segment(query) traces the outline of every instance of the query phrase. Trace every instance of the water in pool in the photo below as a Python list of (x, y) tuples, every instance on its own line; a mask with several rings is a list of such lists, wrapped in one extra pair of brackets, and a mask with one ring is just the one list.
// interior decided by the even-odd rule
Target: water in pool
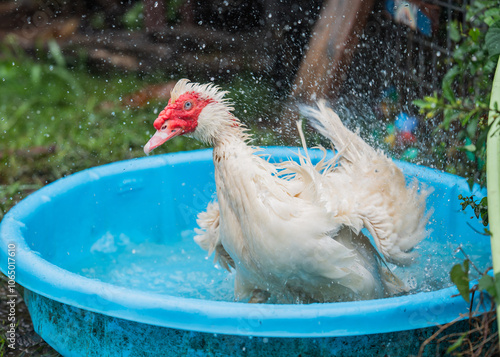
[(233, 297), (234, 274), (228, 272), (213, 262), (213, 257), (208, 258), (205, 252), (193, 241), (194, 231), (184, 231), (178, 241), (171, 242), (167, 245), (146, 240), (140, 243), (135, 243), (127, 236), (123, 234), (115, 235), (107, 233), (96, 241), (90, 249), (90, 255), (84, 260), (77, 262), (70, 270), (86, 277), (96, 279), (119, 286), (184, 297), (212, 300), (222, 300), (231, 301)]
[[(213, 256), (207, 257), (206, 253), (193, 241), (194, 231), (188, 230), (182, 232), (178, 240), (167, 245), (146, 240), (138, 244), (129, 237), (123, 234), (114, 235), (108, 232), (95, 240), (86, 259), (74, 263), (69, 270), (89, 278), (96, 279), (119, 286), (181, 297), (225, 301), (233, 301), (234, 273), (230, 273), (213, 262)], [(449, 272), (452, 266), (464, 259), (463, 254), (457, 250), (458, 246), (451, 243), (441, 243), (445, 240), (434, 241), (432, 236), (420, 244), (418, 248), (420, 255), (417, 263), (412, 266), (404, 268), (391, 265), (391, 269), (412, 288), (411, 293), (422, 291), (431, 291), (450, 286)], [(466, 244), (461, 247), (481, 270), (490, 265), (490, 256), (474, 244)]]

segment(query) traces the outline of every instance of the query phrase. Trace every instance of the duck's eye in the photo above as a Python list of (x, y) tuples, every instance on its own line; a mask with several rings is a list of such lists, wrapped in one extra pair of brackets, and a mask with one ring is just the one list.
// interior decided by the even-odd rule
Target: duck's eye
[(184, 104), (184, 110), (189, 110), (193, 107), (193, 103), (190, 101), (186, 101)]
[(163, 124), (161, 128), (161, 130), (163, 130), (167, 129), (167, 124)]

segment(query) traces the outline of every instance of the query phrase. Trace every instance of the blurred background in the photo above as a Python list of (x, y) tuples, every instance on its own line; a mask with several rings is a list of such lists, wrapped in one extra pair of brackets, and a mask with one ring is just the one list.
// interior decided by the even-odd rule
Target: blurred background
[[(213, 82), (229, 92), (235, 104), (235, 114), (255, 132), (255, 145), (298, 145), (295, 124), (298, 106), (313, 104), (316, 99), (326, 98), (351, 129), (360, 131), (363, 137), (395, 158), (431, 166), (468, 177), (471, 182), (484, 183), (484, 157), (490, 84), (498, 55), (488, 33), (500, 19), (499, 2), (490, 0), (352, 0), (159, 0), (0, 0), (0, 219), (19, 200), (52, 181), (89, 167), (143, 156), (143, 146), (154, 132), (153, 121), (167, 103), (170, 91), (179, 78), (200, 82)], [(57, 355), (35, 335), (26, 312), (26, 320), (18, 331), (25, 355)], [(161, 148), (158, 153), (201, 148), (200, 143), (180, 136)], [(309, 145), (321, 143), (321, 139), (309, 131)]]

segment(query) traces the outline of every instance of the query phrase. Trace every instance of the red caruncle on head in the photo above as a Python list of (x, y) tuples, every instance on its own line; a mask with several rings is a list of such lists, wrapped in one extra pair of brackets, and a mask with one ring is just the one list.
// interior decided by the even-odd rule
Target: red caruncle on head
[(199, 94), (195, 92), (186, 92), (173, 100), (169, 100), (168, 104), (154, 122), (154, 126), (157, 131), (144, 148), (145, 153), (149, 154), (150, 151), (176, 136), (190, 133), (196, 130), (198, 123), (198, 118), (201, 112), (211, 100), (203, 97)]

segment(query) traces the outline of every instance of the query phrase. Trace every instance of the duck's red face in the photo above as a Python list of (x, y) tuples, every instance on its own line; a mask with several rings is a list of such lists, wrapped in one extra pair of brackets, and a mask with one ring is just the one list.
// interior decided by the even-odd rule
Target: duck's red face
[(193, 132), (196, 128), (198, 124), (198, 118), (201, 112), (211, 100), (202, 98), (197, 92), (186, 92), (173, 101), (169, 100), (168, 104), (154, 122), (154, 126), (157, 131), (151, 138), (145, 146), (143, 151), (147, 154), (173, 137)]

